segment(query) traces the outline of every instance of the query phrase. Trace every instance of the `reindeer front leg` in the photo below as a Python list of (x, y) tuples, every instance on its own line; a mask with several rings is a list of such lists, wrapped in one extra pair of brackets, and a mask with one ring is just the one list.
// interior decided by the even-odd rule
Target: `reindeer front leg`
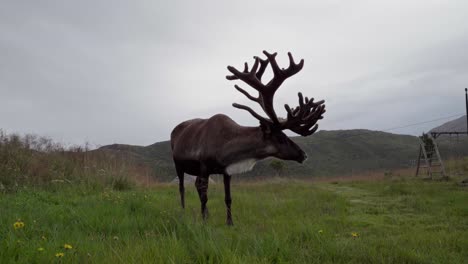
[(199, 175), (196, 180), (195, 185), (197, 189), (201, 203), (201, 211), (203, 219), (206, 220), (208, 216), (208, 209), (206, 205), (208, 200), (207, 193), (209, 180), (209, 176), (207, 172), (206, 168), (203, 164), (201, 167), (200, 173), (200, 177)]
[(224, 180), (225, 197), (225, 201), (227, 212), (227, 219), (226, 221), (227, 225), (233, 225), (232, 217), (231, 212), (231, 205), (232, 199), (231, 201), (230, 184), (231, 177), (230, 175), (225, 173), (223, 178)]

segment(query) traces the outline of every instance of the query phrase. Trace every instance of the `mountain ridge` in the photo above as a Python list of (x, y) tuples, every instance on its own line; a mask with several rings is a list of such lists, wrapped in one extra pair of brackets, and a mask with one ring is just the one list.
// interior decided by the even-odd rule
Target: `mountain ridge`
[[(349, 174), (372, 170), (402, 168), (411, 166), (411, 160), (416, 158), (418, 147), (418, 138), (410, 135), (401, 135), (384, 132), (361, 129), (354, 130), (334, 130), (328, 131), (322, 130), (309, 137), (292, 137), (293, 141), (297, 143), (309, 156), (308, 160), (303, 164), (287, 161), (281, 161), (284, 168), (281, 172), (281, 176), (304, 178), (320, 176), (329, 176), (341, 174)], [(162, 141), (146, 146), (141, 146), (114, 144), (101, 147), (96, 151), (109, 151), (127, 156), (152, 168), (158, 180), (169, 181), (176, 176), (172, 160), (172, 153), (169, 141)], [(253, 171), (241, 176), (249, 178), (275, 176), (279, 173), (271, 164), (272, 158), (258, 162)]]
[(430, 130), (430, 132), (467, 132), (467, 119), (466, 115), (464, 115), (458, 118), (447, 122)]
[[(364, 129), (354, 129), (350, 130), (322, 130), (309, 137), (291, 137), (309, 156), (308, 160), (302, 164), (289, 161), (281, 161), (284, 169), (279, 172), (272, 165), (272, 157), (257, 163), (253, 171), (243, 174), (242, 177), (250, 178), (275, 176), (277, 175), (296, 178), (321, 177), (340, 175), (349, 175), (367, 171), (406, 168), (413, 166), (418, 154), (419, 142), (418, 137)], [(172, 159), (172, 152), (169, 141), (162, 141), (146, 146), (140, 146), (120, 144), (114, 144), (101, 147), (97, 151), (109, 151), (123, 155), (147, 166), (153, 170), (156, 178), (161, 181), (171, 181), (176, 175)], [(443, 158), (468, 155), (468, 138), (441, 137), (438, 141), (440, 151)]]

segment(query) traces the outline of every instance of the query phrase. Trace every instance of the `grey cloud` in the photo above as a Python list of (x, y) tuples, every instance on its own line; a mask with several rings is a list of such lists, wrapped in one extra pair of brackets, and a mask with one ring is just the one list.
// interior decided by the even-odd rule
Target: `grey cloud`
[[(466, 86), (468, 58), (465, 48), (468, 44), (468, 25), (465, 21), (468, 8), (466, 1), (429, 2), (425, 1), (287, 1), (238, 1), (234, 2), (206, 1), (10, 1), (2, 2), (0, 14), (0, 127), (8, 131), (33, 132), (67, 142), (80, 143), (86, 140), (96, 144), (123, 143), (144, 145), (167, 139), (172, 128), (181, 121), (196, 117), (208, 117), (222, 111), (243, 125), (257, 125), (256, 121), (246, 113), (230, 107), (232, 102), (250, 104), (225, 78), (227, 64), (238, 67), (265, 49), (278, 52), (279, 64), (287, 65), (286, 51), (292, 51), (297, 59), (305, 58), (305, 68), (296, 76), (287, 81), (277, 95), (275, 106), (284, 115), (283, 103), (297, 104), (297, 92), (320, 99), (326, 99), (328, 111), (320, 127), (327, 130), (354, 128), (383, 129), (463, 112), (462, 91)], [(433, 127), (435, 123), (396, 131), (415, 134)]]

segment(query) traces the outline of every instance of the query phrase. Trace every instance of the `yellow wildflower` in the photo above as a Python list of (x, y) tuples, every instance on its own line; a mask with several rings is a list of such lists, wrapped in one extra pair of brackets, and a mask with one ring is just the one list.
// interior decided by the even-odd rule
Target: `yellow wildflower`
[(64, 257), (64, 253), (60, 252), (59, 252), (55, 254), (55, 257), (59, 258)]
[(323, 230), (318, 230), (319, 235), (320, 234), (323, 233)]
[(356, 232), (352, 232), (351, 235), (354, 239), (355, 238), (359, 237), (359, 234)]
[(64, 248), (68, 250), (71, 249), (72, 249), (72, 245), (68, 244), (64, 244)]
[(14, 229), (17, 230), (15, 229), (20, 229), (24, 227), (25, 225), (23, 221), (19, 220), (17, 220), (13, 225)]
[(36, 250), (40, 251), (44, 251), (44, 248), (42, 247), (40, 247)]

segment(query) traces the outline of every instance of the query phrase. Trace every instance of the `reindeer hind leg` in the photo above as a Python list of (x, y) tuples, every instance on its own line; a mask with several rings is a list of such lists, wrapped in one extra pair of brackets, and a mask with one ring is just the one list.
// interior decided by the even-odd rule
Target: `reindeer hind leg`
[(195, 184), (196, 187), (198, 192), (201, 204), (201, 212), (204, 220), (208, 219), (208, 212), (207, 203), (208, 199), (207, 192), (208, 190), (209, 176), (206, 172), (206, 170), (202, 169), (201, 171), (202, 173), (197, 178)]
[(181, 205), (184, 210), (185, 207), (185, 196), (184, 179), (184, 171), (180, 165), (178, 166), (176, 163), (176, 170), (179, 181), (179, 190), (181, 201)]

